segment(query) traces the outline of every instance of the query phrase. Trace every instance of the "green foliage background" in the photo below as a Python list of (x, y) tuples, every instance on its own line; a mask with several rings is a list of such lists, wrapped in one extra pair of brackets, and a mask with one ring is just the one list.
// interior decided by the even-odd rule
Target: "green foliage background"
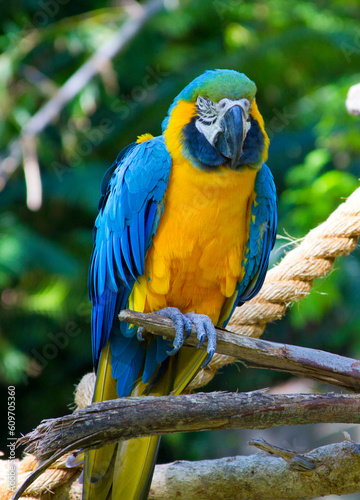
[[(60, 116), (37, 138), (44, 193), (43, 205), (37, 213), (28, 210), (22, 169), (18, 169), (0, 195), (0, 281), (1, 319), (0, 334), (0, 388), (2, 429), (6, 429), (7, 385), (16, 385), (17, 434), (29, 431), (42, 419), (65, 414), (73, 401), (73, 388), (83, 374), (92, 369), (89, 320), (90, 308), (87, 298), (87, 270), (92, 244), (92, 227), (96, 215), (102, 175), (122, 148), (143, 132), (159, 133), (161, 122), (172, 100), (187, 83), (208, 68), (234, 68), (247, 74), (258, 85), (258, 103), (271, 138), (269, 164), (275, 176), (279, 194), (279, 233), (297, 239), (326, 218), (337, 205), (357, 187), (360, 170), (359, 119), (347, 114), (344, 104), (349, 87), (360, 81), (360, 51), (359, 4), (356, 0), (302, 1), (171, 0), (166, 2), (167, 9), (153, 18), (127, 47), (65, 107)], [(0, 151), (4, 151), (31, 117), (126, 19), (126, 14), (117, 1), (16, 0), (1, 3), (0, 38)], [(360, 298), (360, 253), (356, 252), (336, 264), (336, 269), (329, 277), (316, 283), (310, 297), (293, 306), (285, 319), (267, 328), (265, 338), (319, 348), (355, 357), (360, 355), (360, 320), (358, 303)], [(199, 435), (174, 435), (164, 440), (160, 460), (208, 458), (228, 453), (233, 447), (216, 433)], [(216, 377), (207, 389), (250, 390), (273, 385), (288, 376), (266, 371), (229, 367)], [(284, 241), (279, 239), (273, 262), (281, 259)], [(6, 450), (6, 433), (1, 434), (0, 449)]]

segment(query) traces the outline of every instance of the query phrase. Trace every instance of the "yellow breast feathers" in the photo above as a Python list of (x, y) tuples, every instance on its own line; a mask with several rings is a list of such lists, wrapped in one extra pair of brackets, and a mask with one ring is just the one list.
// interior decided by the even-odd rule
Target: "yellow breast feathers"
[(145, 274), (134, 287), (129, 306), (140, 311), (149, 312), (169, 306), (177, 307), (183, 312), (195, 312), (208, 315), (215, 324), (218, 322), (221, 310), (225, 300), (233, 295), (237, 283), (242, 277), (241, 263), (249, 234), (250, 210), (254, 197), (254, 184), (257, 171), (246, 167), (241, 171), (233, 171), (225, 167), (213, 172), (203, 171), (194, 168), (181, 154), (178, 135), (184, 123), (189, 122), (189, 114), (193, 112), (193, 104), (182, 103), (184, 108), (177, 106), (179, 116), (171, 117), (178, 120), (177, 127), (171, 127), (171, 134), (165, 134), (166, 142), (173, 161), (169, 183), (165, 199), (165, 209), (151, 247), (146, 257)]

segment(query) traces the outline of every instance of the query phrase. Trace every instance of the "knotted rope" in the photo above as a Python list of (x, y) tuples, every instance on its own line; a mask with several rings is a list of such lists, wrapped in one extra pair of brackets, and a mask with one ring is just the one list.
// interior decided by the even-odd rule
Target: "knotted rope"
[[(313, 279), (325, 276), (333, 267), (336, 257), (348, 255), (355, 247), (360, 234), (360, 187), (345, 202), (336, 209), (324, 223), (309, 232), (307, 236), (301, 240), (297, 247), (288, 253), (281, 262), (268, 272), (265, 282), (259, 294), (253, 299), (236, 310), (228, 326), (229, 330), (249, 336), (260, 337), (267, 323), (281, 318), (291, 303), (301, 299), (308, 295), (312, 287)], [(51, 498), (55, 498), (49, 492), (62, 487), (78, 473), (76, 469), (65, 469), (65, 457), (54, 464), (30, 487), (25, 498), (29, 500)], [(198, 388), (208, 383), (213, 377), (218, 369), (235, 359), (221, 354), (215, 354), (211, 363), (195, 377), (190, 386), (191, 390)], [(86, 374), (80, 383), (76, 392), (75, 400), (78, 407), (83, 407), (90, 403), (95, 378), (93, 374)], [(12, 492), (8, 490), (7, 471), (9, 462), (0, 461), (0, 476), (2, 480), (0, 484), (0, 500), (7, 500), (11, 498)], [(36, 467), (36, 460), (31, 455), (19, 462), (19, 470), (18, 479), (19, 485)], [(77, 498), (78, 490), (73, 495), (68, 493), (68, 498)]]
[[(54, 498), (54, 489), (58, 495), (60, 492), (59, 488), (65, 487), (69, 480), (74, 479), (80, 475), (79, 469), (70, 469), (66, 467), (66, 461), (67, 455), (56, 462), (50, 467), (27, 489), (25, 498), (28, 500), (49, 500)], [(27, 455), (23, 460), (18, 461), (17, 483), (18, 488), (37, 467), (38, 463), (34, 455)], [(2, 480), (0, 483), (0, 500), (9, 500), (15, 491), (8, 490), (9, 484), (8, 476), (9, 472), (9, 462), (4, 461), (0, 461), (0, 476)]]

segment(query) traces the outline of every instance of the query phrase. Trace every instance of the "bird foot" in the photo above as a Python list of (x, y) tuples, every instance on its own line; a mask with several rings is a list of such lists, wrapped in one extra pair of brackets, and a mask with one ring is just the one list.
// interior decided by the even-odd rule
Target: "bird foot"
[(199, 341), (198, 347), (200, 347), (206, 338), (208, 338), (208, 345), (207, 349), (208, 355), (202, 367), (203, 368), (209, 363), (212, 358), (216, 348), (216, 331), (214, 326), (209, 317), (205, 315), (192, 312), (183, 314), (177, 308), (171, 307), (167, 307), (155, 312), (155, 314), (172, 319), (176, 332), (172, 350), (166, 353), (170, 356), (176, 354), (184, 342), (184, 331), (187, 339), (191, 333), (192, 325), (194, 325), (197, 332), (197, 337)]

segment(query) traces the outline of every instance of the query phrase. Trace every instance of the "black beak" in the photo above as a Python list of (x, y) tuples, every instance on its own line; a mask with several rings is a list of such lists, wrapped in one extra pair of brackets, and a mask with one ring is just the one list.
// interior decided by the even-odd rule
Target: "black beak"
[(243, 143), (245, 139), (245, 133), (243, 125), (243, 109), (239, 106), (235, 105), (228, 110), (221, 122), (223, 131), (218, 134), (214, 142), (214, 146), (222, 155), (230, 160), (230, 169), (236, 169), (242, 152)]

